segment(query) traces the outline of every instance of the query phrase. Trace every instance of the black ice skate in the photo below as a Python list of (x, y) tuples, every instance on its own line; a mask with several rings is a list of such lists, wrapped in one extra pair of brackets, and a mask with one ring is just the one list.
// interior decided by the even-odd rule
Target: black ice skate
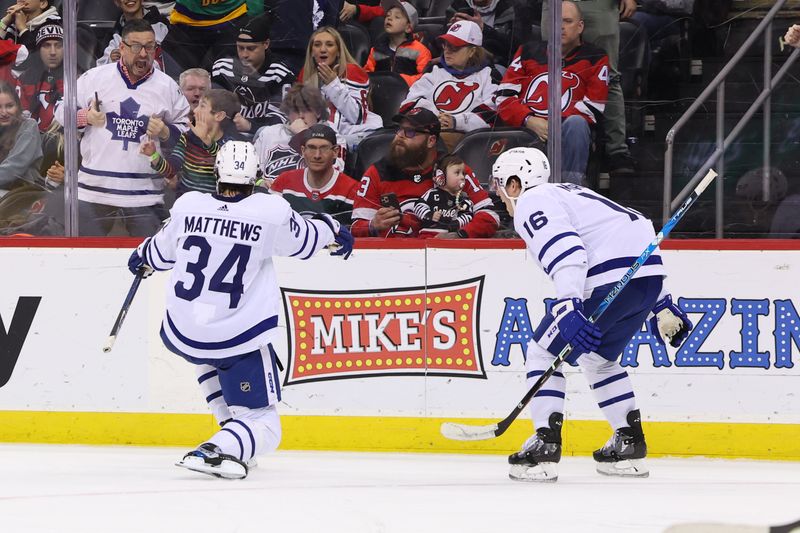
[(597, 472), (604, 475), (630, 477), (649, 477), (649, 472), (643, 461), (647, 454), (647, 449), (641, 424), (640, 410), (633, 410), (627, 414), (627, 421), (630, 426), (618, 429), (603, 447), (593, 453), (596, 464)]
[(231, 455), (222, 453), (219, 447), (211, 443), (204, 443), (194, 450), (186, 454), (176, 465), (194, 471), (226, 479), (242, 479), (246, 477), (248, 473), (248, 465)]
[(561, 460), (561, 430), (563, 422), (563, 413), (551, 413), (549, 420), (549, 427), (538, 428), (535, 434), (526, 441), (522, 450), (509, 456), (508, 461), (510, 465), (509, 476), (512, 480), (535, 482), (554, 482), (558, 479), (556, 464)]

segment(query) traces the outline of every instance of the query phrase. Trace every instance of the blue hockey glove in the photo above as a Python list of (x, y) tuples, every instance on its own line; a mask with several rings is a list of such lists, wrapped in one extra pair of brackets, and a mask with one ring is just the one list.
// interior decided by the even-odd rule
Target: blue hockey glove
[(558, 329), (560, 336), (572, 346), (574, 355), (569, 358), (573, 363), (581, 354), (597, 350), (601, 342), (601, 331), (583, 315), (583, 302), (577, 298), (559, 300), (553, 303), (551, 313), (554, 318), (554, 323)]
[(343, 260), (347, 260), (352, 252), (354, 243), (354, 238), (348, 228), (344, 226), (341, 226), (338, 233), (335, 234), (335, 242), (338, 247), (330, 253), (334, 256), (343, 256)]
[(653, 315), (649, 320), (651, 333), (656, 336), (657, 340), (666, 346), (665, 340), (674, 347), (679, 347), (686, 338), (693, 327), (692, 323), (687, 316), (678, 306), (673, 303), (671, 295), (668, 295), (656, 303), (652, 311)]
[(139, 254), (137, 249), (134, 249), (128, 261), (128, 268), (135, 276), (141, 269), (142, 273), (142, 277), (145, 278), (149, 277), (153, 272), (153, 268), (146, 264), (143, 259)]

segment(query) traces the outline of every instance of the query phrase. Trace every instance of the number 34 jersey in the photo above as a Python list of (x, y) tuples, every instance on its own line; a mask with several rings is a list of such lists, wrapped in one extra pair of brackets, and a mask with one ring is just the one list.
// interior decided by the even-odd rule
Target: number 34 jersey
[[(551, 278), (555, 284), (557, 298), (575, 297), (584, 299), (595, 287), (619, 281), (644, 250), (656, 238), (652, 222), (639, 212), (622, 206), (588, 189), (572, 184), (541, 184), (523, 193), (517, 203), (514, 216), (515, 231), (525, 240), (529, 254)], [(633, 278), (667, 275), (657, 250), (635, 274)]]
[(162, 324), (161, 338), (170, 350), (185, 357), (205, 359), (218, 359), (252, 352), (271, 341), (277, 327), (280, 299), (272, 256), (286, 256), (307, 259), (332, 242), (339, 225), (335, 221), (330, 225), (321, 220), (306, 220), (293, 210), (281, 196), (261, 194), (232, 198), (197, 192), (189, 192), (180, 197), (173, 206), (170, 219), (160, 231), (139, 246), (139, 253), (154, 270), (172, 270), (167, 286), (166, 313)]

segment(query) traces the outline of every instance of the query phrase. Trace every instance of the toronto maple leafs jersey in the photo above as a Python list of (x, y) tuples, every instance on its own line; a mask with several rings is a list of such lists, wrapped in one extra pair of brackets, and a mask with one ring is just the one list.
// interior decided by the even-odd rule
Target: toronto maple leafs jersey
[(161, 337), (168, 349), (186, 358), (217, 359), (252, 352), (271, 341), (277, 333), (278, 314), (282, 306), (272, 256), (285, 256), (307, 259), (332, 242), (339, 223), (305, 219), (291, 209), (287, 201), (276, 195), (259, 194), (233, 198), (192, 191), (181, 196), (174, 204), (169, 221), (157, 234), (141, 243), (138, 250), (145, 263), (157, 270), (173, 270), (167, 286), (166, 313), (162, 323)]
[[(78, 173), (78, 200), (121, 207), (136, 207), (149, 206), (163, 203), (163, 179), (150, 165), (150, 159), (139, 153), (140, 141), (146, 134), (147, 126), (152, 115), (158, 115), (170, 128), (170, 136), (174, 143), (188, 127), (189, 104), (176, 83), (167, 75), (156, 69), (132, 85), (121, 70), (120, 62), (93, 68), (82, 75), (77, 82), (77, 100), (79, 108), (88, 109), (96, 94), (101, 103), (101, 109), (106, 115), (106, 127), (86, 126), (80, 145), (82, 160)], [(56, 108), (55, 119), (63, 125), (64, 106), (60, 105)], [(157, 152), (162, 152), (159, 139), (155, 139)]]
[[(557, 298), (586, 298), (595, 287), (619, 281), (643, 251), (655, 239), (655, 232), (651, 221), (636, 211), (622, 206), (590, 190), (574, 184), (541, 184), (523, 193), (516, 204), (514, 219), (515, 230), (523, 239), (532, 258), (555, 283)], [(635, 274), (634, 278), (667, 275), (657, 250)]]
[(443, 112), (454, 117), (456, 131), (466, 132), (488, 127), (493, 124), (496, 112), (494, 97), (497, 87), (492, 78), (492, 68), (488, 66), (474, 72), (458, 76), (440, 64), (436, 64), (411, 86), (407, 96), (400, 108), (401, 112), (416, 107), (422, 107), (434, 112), (437, 116)]

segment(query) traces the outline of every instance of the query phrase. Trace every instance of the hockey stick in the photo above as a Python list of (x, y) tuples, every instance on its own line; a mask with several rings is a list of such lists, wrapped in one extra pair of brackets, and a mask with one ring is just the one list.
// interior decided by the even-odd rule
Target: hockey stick
[[(522, 411), (531, 399), (559, 367), (572, 351), (572, 347), (568, 343), (562, 350), (548, 369), (543, 373), (506, 418), (495, 424), (479, 426), (447, 422), (442, 424), (440, 431), (448, 439), (465, 441), (490, 439), (502, 435)], [(633, 277), (640, 267), (644, 264), (689, 208), (715, 178), (718, 174), (710, 168), (706, 175), (656, 236), (653, 240), (604, 299), (588, 320), (593, 323), (597, 321), (611, 303), (625, 287)]]
[(107, 353), (111, 351), (114, 343), (124, 320), (130, 307), (134, 297), (143, 278), (143, 270), (139, 269), (136, 274), (110, 333), (105, 345), (103, 347), (103, 352)]
[(664, 533), (795, 533), (800, 532), (800, 519), (794, 523), (776, 526), (753, 526), (715, 523), (698, 523), (674, 525), (668, 528)]

